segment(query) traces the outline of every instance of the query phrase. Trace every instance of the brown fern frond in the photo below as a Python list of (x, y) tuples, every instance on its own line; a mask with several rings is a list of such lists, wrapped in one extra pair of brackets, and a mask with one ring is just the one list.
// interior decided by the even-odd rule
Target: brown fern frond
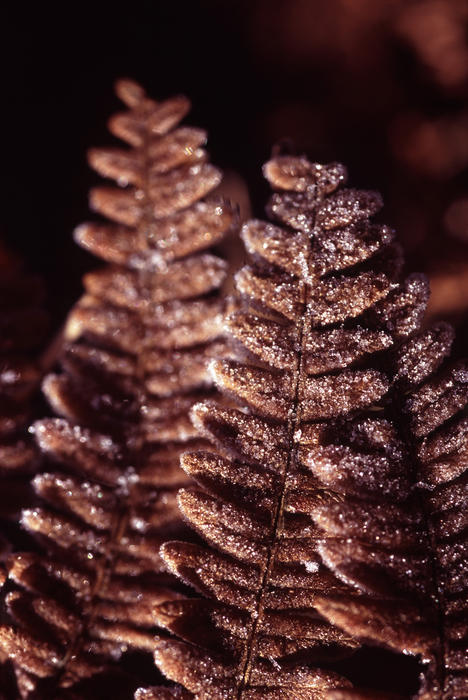
[[(218, 446), (218, 454), (190, 453), (182, 457), (182, 466), (200, 487), (181, 490), (178, 503), (187, 520), (208, 541), (208, 547), (174, 541), (164, 545), (161, 553), (172, 571), (205, 595), (207, 599), (169, 602), (158, 607), (158, 621), (183, 641), (161, 640), (154, 655), (162, 672), (198, 698), (320, 698), (344, 680), (329, 670), (331, 661), (355, 648), (357, 642), (326, 623), (314, 605), (318, 597), (346, 595), (347, 590), (323, 567), (318, 550), (320, 531), (311, 517), (318, 507), (339, 508), (340, 495), (333, 484), (322, 486), (310, 468), (310, 458), (329, 433), (339, 432), (341, 422), (352, 417), (363, 425), (362, 436), (375, 452), (398, 451), (401, 445), (382, 416), (389, 386), (384, 352), (417, 328), (428, 294), (426, 279), (415, 275), (400, 283), (401, 253), (389, 228), (368, 222), (382, 204), (378, 194), (342, 188), (347, 173), (341, 165), (316, 165), (303, 158), (278, 157), (265, 165), (264, 174), (276, 190), (268, 208), (274, 223), (251, 221), (244, 226), (243, 237), (252, 261), (237, 274), (238, 308), (226, 322), (238, 352), (238, 358), (213, 361), (211, 370), (218, 386), (237, 402), (237, 408), (206, 402), (193, 407), (194, 425)], [(395, 469), (391, 487), (398, 492), (407, 490), (408, 479)], [(380, 488), (377, 479), (367, 484), (369, 490)]]
[[(468, 363), (448, 359), (454, 334), (450, 326), (441, 322), (414, 336), (395, 353), (394, 389), (389, 410), (394, 431), (402, 447), (399, 455), (394, 455), (397, 470), (408, 477), (412, 488), (402, 491), (385, 488), (385, 470), (380, 477), (381, 487), (369, 492), (367, 474), (380, 475), (370, 463), (367, 471), (362, 469), (363, 460), (368, 462), (372, 456), (362, 454), (360, 445), (353, 445), (344, 462), (339, 457), (342, 446), (327, 445), (310, 457), (310, 468), (323, 483), (339, 485), (343, 500), (338, 507), (316, 509), (314, 519), (323, 528), (326, 538), (319, 548), (325, 562), (341, 579), (354, 586), (361, 595), (345, 594), (321, 599), (316, 605), (326, 617), (358, 638), (372, 641), (403, 652), (421, 655), (425, 663), (424, 680), (418, 696), (430, 700), (448, 700), (468, 697), (468, 570), (467, 566), (468, 500), (467, 481), (468, 447)], [(356, 430), (356, 426), (344, 426), (339, 440)]]
[(120, 671), (117, 663), (126, 651), (153, 651), (155, 635), (154, 605), (179, 597), (159, 555), (160, 543), (182, 531), (175, 500), (176, 488), (188, 481), (179, 466), (179, 454), (189, 446), (204, 446), (187, 415), (193, 403), (213, 393), (206, 367), (207, 359), (223, 349), (222, 306), (218, 291), (226, 272), (226, 263), (206, 250), (219, 241), (235, 222), (235, 213), (228, 203), (203, 199), (221, 180), (221, 172), (207, 161), (204, 131), (177, 126), (190, 107), (183, 97), (156, 104), (137, 84), (126, 80), (117, 82), (117, 93), (130, 109), (110, 119), (110, 130), (131, 145), (130, 149), (96, 149), (90, 152), (90, 164), (103, 175), (116, 180), (120, 187), (99, 187), (91, 192), (91, 206), (111, 221), (82, 225), (75, 234), (79, 243), (109, 263), (106, 267), (84, 277), (86, 292), (70, 315), (65, 332), (69, 342), (61, 358), (62, 373), (48, 375), (44, 383), (45, 396), (59, 417), (37, 421), (35, 431), (40, 450), (50, 458), (50, 472), (35, 477), (33, 484), (41, 504), (22, 513), (23, 526), (37, 537), (45, 554), (23, 554), (12, 559), (6, 605), (12, 624), (1, 626), (0, 645), (11, 656), (20, 681), (21, 695), (48, 698), (101, 697), (100, 677), (116, 676), (120, 683), (105, 684), (106, 696), (131, 697), (137, 682)]

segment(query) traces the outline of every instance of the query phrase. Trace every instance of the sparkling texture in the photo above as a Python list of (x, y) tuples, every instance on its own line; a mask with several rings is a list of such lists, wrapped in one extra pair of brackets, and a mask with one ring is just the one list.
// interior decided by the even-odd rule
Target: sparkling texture
[[(467, 668), (467, 477), (467, 363), (447, 365), (454, 331), (442, 322), (422, 332), (420, 328), (428, 296), (428, 281), (418, 273), (401, 281), (402, 255), (391, 230), (367, 221), (382, 205), (378, 194), (339, 188), (346, 176), (343, 167), (314, 165), (304, 158), (277, 157), (265, 165), (264, 174), (276, 190), (267, 209), (278, 224), (253, 220), (244, 224), (242, 235), (251, 260), (236, 276), (238, 300), (225, 322), (232, 339), (233, 355), (212, 361), (209, 368), (225, 402), (195, 404), (192, 413), (195, 427), (213, 443), (216, 452), (190, 452), (182, 457), (182, 466), (198, 485), (181, 490), (178, 501), (185, 517), (206, 542), (202, 545), (172, 541), (160, 550), (170, 569), (205, 597), (161, 605), (155, 612), (160, 624), (179, 638), (159, 643), (154, 657), (163, 673), (199, 698), (304, 698), (316, 682), (313, 698), (384, 698), (386, 694), (347, 689), (345, 680), (323, 675), (319, 664), (350, 652), (360, 638), (424, 658), (425, 678), (420, 697), (442, 700), (462, 696)], [(290, 673), (290, 686), (279, 689), (276, 674)], [(291, 654), (299, 654), (308, 666), (298, 666)]]
[[(22, 526), (37, 539), (41, 554), (16, 554), (9, 560), (9, 587), (0, 632), (0, 648), (13, 662), (16, 673), (25, 676), (30, 694), (37, 698), (99, 696), (103, 682), (94, 676), (122, 678), (117, 662), (128, 651), (154, 652), (156, 636), (155, 606), (180, 598), (180, 586), (168, 573), (159, 551), (163, 542), (185, 532), (176, 500), (177, 487), (189, 484), (189, 478), (179, 467), (180, 454), (187, 448), (210, 449), (188, 418), (193, 404), (214, 393), (207, 363), (216, 354), (225, 352), (223, 310), (218, 291), (226, 275), (226, 263), (208, 250), (236, 225), (234, 210), (225, 202), (202, 200), (220, 181), (222, 173), (208, 162), (203, 130), (177, 126), (190, 107), (187, 98), (175, 98), (158, 104), (147, 97), (141, 87), (130, 81), (118, 81), (116, 91), (130, 109), (111, 119), (110, 130), (132, 147), (90, 150), (89, 163), (98, 173), (118, 184), (94, 189), (89, 199), (93, 209), (111, 221), (80, 225), (75, 234), (76, 241), (108, 263), (84, 277), (85, 294), (72, 311), (65, 329), (66, 341), (60, 359), (61, 371), (47, 376), (42, 386), (49, 403), (59, 417), (40, 420), (32, 428), (41, 454), (48, 460), (48, 471), (34, 476), (35, 504), (22, 512)], [(32, 366), (5, 365), (0, 368), (0, 380), (13, 397), (15, 385), (25, 393), (37, 381)], [(15, 455), (11, 444), (4, 460), (9, 467), (26, 462), (27, 445), (18, 443)], [(136, 690), (138, 679), (125, 681)], [(77, 687), (87, 678), (87, 691)], [(31, 321), (29, 331), (37, 332)]]

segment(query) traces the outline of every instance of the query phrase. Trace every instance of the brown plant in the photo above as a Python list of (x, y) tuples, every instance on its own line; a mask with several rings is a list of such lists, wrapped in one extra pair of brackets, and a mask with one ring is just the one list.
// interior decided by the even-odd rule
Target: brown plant
[(203, 199), (222, 180), (220, 171), (208, 163), (203, 130), (177, 125), (189, 110), (189, 101), (181, 96), (157, 104), (137, 84), (123, 79), (117, 83), (117, 94), (130, 109), (111, 118), (110, 131), (129, 144), (130, 148), (93, 149), (89, 154), (90, 164), (103, 176), (116, 180), (120, 187), (99, 187), (91, 191), (91, 206), (110, 221), (85, 224), (76, 231), (77, 242), (107, 262), (107, 266), (84, 277), (85, 294), (72, 311), (65, 330), (66, 344), (61, 359), (62, 373), (49, 375), (43, 384), (46, 397), (59, 417), (39, 420), (34, 427), (40, 450), (50, 459), (50, 471), (34, 477), (33, 485), (40, 503), (22, 513), (22, 525), (39, 540), (39, 552), (22, 553), (11, 558), (5, 600), (9, 621), (0, 628), (0, 646), (12, 659), (21, 697), (41, 698), (130, 697), (138, 682), (127, 675), (121, 657), (128, 650), (152, 651), (155, 637), (154, 605), (179, 596), (158, 552), (161, 542), (182, 530), (175, 502), (176, 488), (188, 480), (179, 467), (179, 454), (189, 446), (204, 446), (187, 415), (194, 402), (213, 393), (206, 369), (207, 358), (223, 350), (222, 303), (218, 291), (226, 272), (226, 263), (206, 250), (220, 241), (235, 222), (235, 213), (226, 202)]
[[(450, 325), (439, 323), (417, 333), (394, 353), (394, 375), (385, 448), (378, 458), (357, 437), (356, 425), (351, 421), (342, 426), (339, 435), (310, 455), (310, 467), (323, 486), (335, 487), (341, 495), (340, 503), (327, 508), (319, 505), (312, 514), (315, 522), (323, 529), (324, 539), (319, 548), (323, 561), (343, 582), (356, 588), (354, 592), (323, 597), (316, 604), (325, 617), (357, 638), (384, 645), (404, 653), (419, 655), (424, 663), (423, 682), (417, 697), (427, 700), (453, 700), (468, 696), (468, 574), (467, 570), (468, 440), (468, 362), (449, 360), (454, 334)], [(387, 478), (390, 466), (393, 473), (409, 480), (409, 488), (402, 489)], [(369, 493), (369, 471), (379, 477), (378, 488)], [(335, 696), (335, 700), (349, 696), (345, 693)]]

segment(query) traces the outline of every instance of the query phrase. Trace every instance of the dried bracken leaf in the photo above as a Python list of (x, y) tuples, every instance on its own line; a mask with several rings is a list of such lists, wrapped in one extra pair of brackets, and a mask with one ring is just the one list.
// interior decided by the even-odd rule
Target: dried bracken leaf
[[(341, 498), (338, 502), (312, 503), (308, 511), (322, 531), (322, 541), (318, 547), (322, 560), (337, 577), (356, 590), (338, 595), (324, 595), (315, 601), (316, 608), (331, 622), (358, 639), (383, 645), (408, 654), (420, 655), (425, 662), (424, 680), (417, 697), (434, 700), (465, 697), (468, 683), (467, 531), (467, 475), (468, 457), (466, 408), (468, 404), (468, 369), (466, 361), (450, 362), (449, 357), (454, 336), (453, 330), (448, 324), (438, 323), (423, 331), (419, 328), (427, 295), (426, 281), (415, 274), (366, 314), (373, 327), (377, 319), (396, 340), (385, 366), (393, 367), (388, 376), (391, 386), (385, 420), (344, 418), (337, 431), (331, 431), (314, 444), (302, 449), (302, 461), (312, 472), (323, 487), (335, 490)], [(351, 694), (338, 692), (330, 697), (369, 697), (363, 690)], [(371, 434), (368, 429), (372, 422), (377, 427)]]
[[(181, 490), (178, 500), (182, 513), (207, 544), (202, 546), (179, 541), (167, 542), (160, 551), (169, 568), (206, 597), (198, 600), (180, 600), (158, 606), (155, 613), (160, 624), (183, 641), (170, 640), (159, 643), (154, 658), (164, 674), (199, 698), (322, 698), (334, 688), (347, 688), (345, 680), (319, 668), (354, 650), (355, 641), (325, 623), (318, 611), (329, 601), (361, 602), (352, 588), (332, 575), (322, 564), (322, 547), (365, 533), (368, 542), (394, 543), (396, 532), (403, 558), (421, 519), (407, 515), (395, 502), (390, 520), (385, 509), (372, 508), (372, 500), (384, 493), (398, 502), (406, 500), (410, 481), (402, 462), (406, 457), (405, 445), (385, 416), (395, 362), (389, 353), (420, 316), (426, 287), (421, 277), (411, 278), (406, 286), (398, 281), (400, 252), (392, 243), (394, 233), (367, 220), (382, 205), (379, 194), (339, 189), (347, 174), (341, 165), (322, 166), (290, 156), (274, 158), (263, 170), (275, 189), (283, 191), (274, 195), (268, 208), (274, 218), (287, 226), (254, 220), (246, 223), (242, 234), (251, 262), (236, 275), (238, 303), (225, 322), (232, 339), (232, 356), (212, 361), (210, 368), (215, 381), (226, 397), (225, 403), (195, 404), (192, 413), (195, 426), (215, 445), (217, 453), (190, 452), (182, 457), (182, 467), (199, 485)], [(365, 492), (370, 501), (365, 523), (358, 504), (342, 503), (350, 490), (359, 500)], [(422, 623), (408, 631), (416, 645), (426, 627)], [(399, 625), (384, 608), (388, 628)], [(322, 519), (331, 530), (324, 544)], [(357, 607), (356, 619), (363, 621), (362, 609)], [(410, 367), (403, 358), (398, 366)], [(410, 621), (413, 607), (405, 613)], [(413, 589), (422, 583), (415, 578)]]
[[(190, 481), (178, 466), (181, 452), (189, 445), (207, 449), (187, 415), (194, 404), (214, 392), (207, 365), (216, 352), (223, 354), (222, 304), (218, 292), (226, 274), (226, 263), (208, 250), (236, 225), (234, 210), (225, 202), (201, 201), (221, 180), (221, 172), (207, 162), (204, 131), (177, 125), (190, 107), (187, 98), (175, 98), (158, 104), (147, 97), (141, 87), (130, 81), (118, 81), (117, 92), (130, 109), (111, 120), (111, 131), (131, 144), (131, 148), (93, 149), (89, 154), (90, 164), (103, 176), (117, 181), (117, 187), (97, 187), (91, 194), (91, 207), (113, 221), (81, 225), (75, 234), (78, 242), (110, 264), (84, 277), (85, 294), (72, 311), (65, 330), (67, 340), (61, 358), (62, 372), (48, 375), (42, 387), (58, 418), (45, 418), (33, 426), (38, 446), (49, 462), (47, 471), (32, 479), (38, 503), (22, 512), (22, 526), (39, 541), (41, 555), (19, 554), (9, 562), (8, 622), (0, 626), (0, 646), (22, 678), (23, 696), (43, 698), (81, 696), (80, 683), (88, 678), (86, 697), (99, 697), (99, 674), (117, 679), (122, 675), (117, 663), (126, 651), (153, 652), (157, 637), (154, 607), (181, 596), (158, 551), (163, 541), (184, 532), (175, 496), (178, 487)], [(129, 698), (139, 681), (127, 679), (124, 687)], [(108, 691), (122, 697), (117, 681)]]

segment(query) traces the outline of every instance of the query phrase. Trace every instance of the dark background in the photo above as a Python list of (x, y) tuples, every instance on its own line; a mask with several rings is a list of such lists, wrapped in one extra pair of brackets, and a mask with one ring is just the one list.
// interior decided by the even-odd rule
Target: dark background
[(255, 214), (261, 214), (267, 195), (260, 168), (275, 142), (288, 137), (314, 160), (343, 160), (349, 168), (353, 185), (381, 189), (386, 201), (384, 220), (397, 227), (412, 269), (428, 271), (434, 284), (434, 314), (451, 315), (460, 326), (465, 324), (468, 293), (468, 203), (467, 4), (465, 0), (301, 0), (141, 1), (125, 4), (97, 2), (28, 5), (20, 3), (4, 12), (2, 20), (2, 165), (3, 177), (0, 234), (26, 261), (29, 268), (44, 274), (49, 293), (49, 304), (57, 324), (80, 293), (80, 275), (96, 263), (73, 243), (71, 230), (89, 215), (86, 191), (98, 180), (87, 167), (85, 153), (89, 146), (113, 143), (105, 128), (108, 116), (120, 106), (113, 94), (113, 81), (123, 75), (140, 80), (157, 99), (183, 92), (194, 101), (189, 122), (208, 129), (213, 163), (235, 170), (248, 184)]

